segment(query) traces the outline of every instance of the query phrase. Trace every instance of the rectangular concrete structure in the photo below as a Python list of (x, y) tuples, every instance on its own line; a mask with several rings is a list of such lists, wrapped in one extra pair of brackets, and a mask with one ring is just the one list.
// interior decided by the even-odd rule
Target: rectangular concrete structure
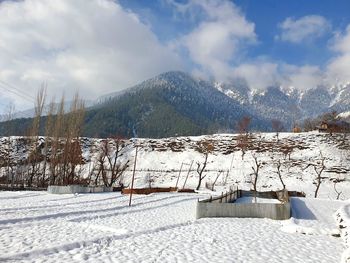
[(197, 202), (197, 219), (205, 217), (228, 217), (251, 218), (268, 218), (278, 220), (285, 220), (290, 218), (291, 214), (290, 203), (279, 204), (261, 203), (244, 204), (226, 203), (203, 203)]
[(98, 186), (91, 186), (71, 185), (65, 186), (50, 185), (47, 189), (48, 192), (54, 194), (66, 194), (85, 193), (96, 193), (107, 192), (111, 192), (113, 191), (113, 187)]
[[(259, 192), (236, 190), (236, 191), (227, 193), (219, 197), (203, 200), (197, 202), (196, 215), (197, 219), (205, 217), (228, 217), (251, 218), (268, 218), (278, 220), (285, 220), (291, 218), (291, 206), (289, 200), (289, 196), (287, 191), (267, 192)], [(275, 203), (234, 203), (239, 197), (253, 196), (263, 198), (279, 199), (282, 202), (277, 204)]]

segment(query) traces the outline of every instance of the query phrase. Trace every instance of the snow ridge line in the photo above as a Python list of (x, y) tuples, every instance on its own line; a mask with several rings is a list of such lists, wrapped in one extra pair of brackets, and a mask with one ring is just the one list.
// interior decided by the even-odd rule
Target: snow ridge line
[[(181, 199), (178, 201), (167, 203), (165, 204), (142, 209), (135, 209), (129, 210), (129, 207), (125, 206), (118, 206), (109, 208), (101, 209), (97, 211), (95, 210), (97, 209), (89, 210), (72, 211), (70, 212), (58, 213), (45, 215), (33, 217), (26, 217), (22, 218), (10, 219), (0, 220), (0, 225), (13, 224), (24, 222), (35, 221), (35, 220), (39, 221), (49, 219), (57, 219), (62, 217), (86, 214), (105, 212), (113, 211), (113, 213), (109, 213), (100, 215), (96, 215), (92, 217), (82, 217), (85, 219), (102, 218), (120, 214), (136, 213), (137, 212), (151, 210), (155, 208), (158, 208), (175, 204), (180, 203), (185, 201), (197, 199), (197, 197), (192, 196), (191, 198)], [(156, 202), (163, 201), (168, 199), (179, 198), (178, 196), (171, 196), (157, 199), (147, 202), (141, 202), (134, 205), (145, 205)], [(117, 210), (128, 210), (120, 213), (115, 211)], [(77, 219), (72, 219), (73, 222), (81, 218), (78, 217)]]
[(30, 259), (39, 257), (46, 256), (57, 253), (60, 251), (68, 251), (79, 248), (90, 246), (96, 244), (100, 246), (107, 246), (115, 240), (119, 240), (144, 235), (157, 233), (165, 231), (172, 229), (183, 227), (193, 224), (201, 224), (205, 222), (190, 221), (186, 221), (186, 222), (165, 226), (160, 227), (148, 230), (141, 231), (132, 233), (117, 235), (112, 235), (96, 238), (95, 239), (78, 241), (53, 247), (44, 249), (40, 249), (27, 252), (20, 253), (9, 255), (5, 257), (0, 257), (0, 262), (12, 261), (16, 261), (24, 259)]
[[(48, 208), (61, 207), (63, 206), (68, 207), (81, 204), (96, 203), (98, 203), (110, 200), (121, 198), (123, 196), (116, 196), (112, 197), (106, 198), (105, 199), (81, 201), (77, 202), (74, 202), (63, 204), (50, 205), (34, 206), (23, 207), (15, 208), (8, 208), (0, 209), (0, 212), (5, 212), (23, 210), (32, 210), (39, 211), (35, 209), (39, 209), (43, 208), (44, 209)], [(51, 202), (51, 200), (48, 201)], [(72, 197), (75, 198), (77, 197)]]
[(2, 197), (3, 200), (8, 200), (19, 199), (31, 197), (42, 196), (42, 194), (24, 194), (19, 196), (18, 196)]
[(100, 219), (109, 217), (117, 215), (121, 215), (130, 214), (147, 211), (165, 207), (168, 206), (170, 206), (184, 202), (197, 199), (197, 197), (195, 197), (190, 198), (182, 199), (175, 201), (171, 202), (155, 206), (140, 209), (136, 209), (129, 211), (120, 212), (114, 213), (110, 213), (99, 215), (91, 216), (79, 217), (74, 219), (68, 220), (71, 222), (80, 222), (83, 220), (87, 220)]

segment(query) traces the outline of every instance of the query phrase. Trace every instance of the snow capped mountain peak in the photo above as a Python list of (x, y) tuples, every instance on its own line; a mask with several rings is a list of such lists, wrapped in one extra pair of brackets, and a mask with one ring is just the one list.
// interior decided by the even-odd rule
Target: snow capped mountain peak
[(343, 112), (337, 115), (337, 117), (342, 119), (346, 119), (350, 117), (350, 111), (345, 111), (347, 112)]
[(340, 112), (350, 110), (350, 82), (344, 83), (339, 82), (331, 86), (322, 85), (309, 89), (302, 90), (294, 86), (272, 86), (265, 89), (255, 89), (250, 87), (242, 81), (238, 82), (232, 81), (231, 83), (215, 82), (213, 86), (218, 90), (222, 92), (231, 98), (248, 107), (250, 111), (268, 119), (276, 118), (284, 120), (287, 125), (296, 119), (302, 120), (302, 119), (315, 117), (323, 113), (335, 110)]

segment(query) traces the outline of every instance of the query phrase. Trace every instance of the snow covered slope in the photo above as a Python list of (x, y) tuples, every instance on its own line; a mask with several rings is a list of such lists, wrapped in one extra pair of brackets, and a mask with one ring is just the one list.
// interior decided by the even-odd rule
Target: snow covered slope
[[(137, 187), (160, 186), (175, 186), (179, 177), (178, 187), (182, 188), (188, 174), (188, 178), (185, 188), (194, 188), (198, 185), (197, 163), (202, 164), (205, 158), (204, 154), (199, 152), (197, 144), (201, 141), (209, 141), (214, 145), (214, 151), (208, 155), (208, 163), (203, 175), (206, 175), (202, 184), (202, 188), (213, 183), (220, 172), (219, 177), (215, 185), (215, 189), (222, 190), (233, 185), (243, 189), (252, 189), (252, 166), (254, 166), (254, 155), (262, 164), (257, 185), (258, 191), (282, 189), (282, 185), (277, 174), (277, 164), (279, 159), (281, 163), (281, 175), (288, 190), (304, 191), (308, 196), (313, 196), (316, 188), (315, 181), (317, 176), (314, 166), (319, 170), (321, 159), (325, 158), (319, 195), (321, 197), (334, 199), (339, 195), (340, 200), (350, 198), (350, 183), (349, 179), (350, 169), (350, 141), (341, 134), (332, 135), (319, 133), (280, 133), (278, 141), (275, 132), (249, 135), (248, 144), (244, 153), (239, 145), (239, 136), (234, 134), (222, 134), (192, 137), (178, 137), (159, 139), (140, 139), (127, 141), (128, 145), (126, 152), (121, 161), (128, 159), (133, 163), (135, 154), (135, 145), (139, 146), (135, 183)], [(86, 178), (92, 171), (97, 161), (99, 147), (101, 147), (101, 139), (82, 138), (81, 143), (85, 164), (78, 168)], [(10, 155), (19, 162), (24, 160), (28, 154), (27, 149), (23, 145), (24, 138), (13, 137)], [(130, 185), (133, 164), (128, 169), (121, 180), (126, 185)], [(6, 153), (6, 139), (1, 139), (0, 158)], [(5, 174), (6, 170), (4, 166), (0, 171)], [(43, 143), (45, 138), (40, 138)], [(179, 172), (181, 165), (183, 170)]]

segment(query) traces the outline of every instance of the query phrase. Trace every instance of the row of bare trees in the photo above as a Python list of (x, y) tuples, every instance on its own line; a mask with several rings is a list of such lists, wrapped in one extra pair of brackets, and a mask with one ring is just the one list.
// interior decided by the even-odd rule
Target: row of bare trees
[[(46, 107), (46, 88), (44, 85), (38, 92), (36, 98), (34, 108), (35, 113), (30, 127), (27, 132), (27, 136), (20, 138), (11, 137), (10, 127), (6, 138), (7, 142), (6, 152), (3, 157), (6, 161), (2, 163), (1, 167), (6, 167), (6, 183), (12, 186), (44, 187), (50, 184), (66, 185), (67, 184), (78, 183), (82, 180), (81, 175), (81, 170), (83, 162), (80, 141), (81, 134), (84, 120), (85, 108), (83, 100), (76, 94), (71, 102), (69, 111), (66, 113), (66, 103), (63, 95), (58, 105), (53, 99)], [(10, 126), (12, 124), (11, 120), (13, 116), (10, 116), (5, 124)], [(21, 152), (17, 151), (20, 147)]]

